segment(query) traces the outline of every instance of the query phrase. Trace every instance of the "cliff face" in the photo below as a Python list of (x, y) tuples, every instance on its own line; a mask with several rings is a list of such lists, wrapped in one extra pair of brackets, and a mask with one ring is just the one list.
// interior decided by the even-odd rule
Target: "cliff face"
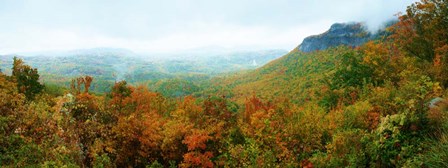
[(302, 43), (298, 48), (301, 51), (306, 52), (310, 52), (318, 50), (323, 50), (328, 48), (337, 46), (341, 45), (345, 45), (355, 47), (360, 45), (373, 38), (373, 36), (366, 29), (361, 23), (337, 23), (332, 25), (328, 31), (323, 33), (319, 35), (310, 36), (304, 39)]

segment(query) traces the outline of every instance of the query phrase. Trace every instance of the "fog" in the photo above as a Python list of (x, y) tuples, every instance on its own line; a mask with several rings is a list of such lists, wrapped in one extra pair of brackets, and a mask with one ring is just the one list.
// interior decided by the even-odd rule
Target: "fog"
[(104, 47), (125, 48), (139, 53), (158, 52), (175, 52), (209, 47), (211, 46), (231, 50), (283, 49), (290, 50), (296, 46), (307, 36), (324, 32), (335, 22), (349, 22), (356, 21), (365, 22), (372, 31), (378, 29), (384, 21), (394, 18), (394, 14), (405, 10), (407, 5), (411, 4), (414, 0), (323, 0), (319, 1), (305, 0), (230, 0), (222, 1), (196, 0), (161, 0), (138, 1), (98, 0), (94, 1), (86, 0), (73, 1), (69, 0), (42, 0), (38, 1), (26, 0), (5, 0), (0, 2), (0, 40), (0, 54), (49, 51), (61, 51), (88, 48)]

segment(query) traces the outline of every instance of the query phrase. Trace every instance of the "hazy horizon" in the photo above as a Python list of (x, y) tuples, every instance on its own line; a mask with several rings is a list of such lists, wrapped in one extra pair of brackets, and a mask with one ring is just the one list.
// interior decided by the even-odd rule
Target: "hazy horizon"
[(290, 50), (298, 45), (307, 36), (321, 33), (327, 30), (331, 24), (338, 22), (365, 22), (372, 29), (376, 29), (385, 21), (394, 18), (394, 14), (404, 10), (413, 0), (398, 1), (376, 0), (359, 1), (347, 0), (337, 2), (328, 0), (322, 1), (298, 1), (288, 0), (270, 1), (266, 0), (258, 1), (239, 1), (233, 0), (222, 2), (178, 0), (160, 1), (75, 1), (53, 1), (49, 0), (37, 1), (13, 1), (8, 0), (0, 2), (0, 20), (3, 24), (0, 28), (0, 54), (52, 51), (61, 51), (96, 48), (123, 48), (139, 53), (185, 51), (204, 48), (219, 48), (233, 50), (277, 49)]

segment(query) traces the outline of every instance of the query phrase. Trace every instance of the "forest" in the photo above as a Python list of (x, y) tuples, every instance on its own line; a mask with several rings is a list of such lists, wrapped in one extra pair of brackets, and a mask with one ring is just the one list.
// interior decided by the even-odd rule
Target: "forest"
[(405, 13), (398, 15), (398, 22), (387, 28), (385, 34), (358, 47), (341, 46), (313, 52), (301, 52), (298, 48), (258, 69), (234, 73), (200, 81), (196, 84), (174, 79), (159, 82), (155, 85), (164, 88), (159, 90), (150, 87), (146, 84), (131, 84), (124, 80), (116, 82), (105, 92), (92, 92), (91, 88), (96, 82), (96, 76), (85, 76), (73, 77), (69, 86), (41, 84), (38, 69), (32, 67), (20, 58), (13, 58), (10, 74), (5, 73), (4, 67), (0, 67), (0, 166), (5, 167), (208, 167), (432, 167), (448, 167), (448, 0), (423, 0), (408, 6)]

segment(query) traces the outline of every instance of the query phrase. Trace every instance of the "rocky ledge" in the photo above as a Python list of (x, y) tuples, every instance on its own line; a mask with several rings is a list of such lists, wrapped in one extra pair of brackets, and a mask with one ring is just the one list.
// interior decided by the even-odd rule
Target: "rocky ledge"
[(331, 26), (329, 30), (319, 35), (310, 36), (304, 39), (302, 43), (298, 48), (301, 51), (306, 52), (310, 52), (318, 50), (323, 50), (331, 47), (335, 47), (341, 45), (345, 45), (355, 47), (361, 45), (374, 37), (371, 33), (368, 32), (366, 27), (361, 23), (336, 23)]

